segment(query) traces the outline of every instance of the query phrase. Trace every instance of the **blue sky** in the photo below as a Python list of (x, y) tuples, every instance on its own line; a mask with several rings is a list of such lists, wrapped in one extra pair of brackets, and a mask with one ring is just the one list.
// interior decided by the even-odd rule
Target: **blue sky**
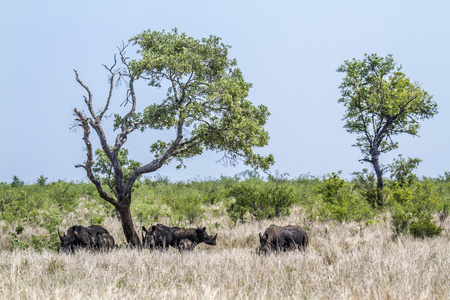
[[(396, 62), (402, 65), (405, 74), (431, 94), (439, 107), (439, 114), (432, 119), (423, 121), (419, 137), (399, 136), (400, 149), (381, 156), (381, 163), (388, 164), (400, 153), (405, 157), (417, 157), (423, 159), (417, 171), (419, 175), (436, 177), (450, 170), (450, 145), (448, 132), (450, 124), (450, 1), (187, 1), (18, 1), (0, 0), (0, 125), (2, 131), (0, 153), (0, 181), (11, 182), (14, 175), (28, 183), (33, 183), (41, 174), (53, 180), (81, 180), (86, 178), (84, 171), (73, 166), (85, 160), (81, 130), (71, 131), (73, 108), (83, 108), (83, 90), (75, 81), (73, 69), (77, 69), (82, 80), (90, 87), (98, 108), (103, 104), (107, 93), (107, 74), (101, 64), (111, 64), (117, 46), (146, 29), (169, 31), (174, 28), (196, 38), (217, 35), (226, 44), (231, 45), (230, 56), (236, 58), (246, 80), (254, 84), (249, 97), (254, 103), (266, 105), (272, 114), (266, 127), (271, 137), (269, 145), (257, 152), (275, 155), (276, 163), (270, 171), (288, 172), (292, 178), (307, 173), (318, 176), (342, 170), (343, 177), (370, 165), (357, 162), (361, 157), (359, 149), (351, 146), (357, 137), (343, 130), (343, 106), (337, 102), (340, 96), (338, 87), (344, 74), (335, 72), (345, 59), (363, 59), (365, 53), (393, 54)], [(186, 162), (186, 169), (176, 171), (174, 163), (159, 169), (158, 174), (178, 180), (225, 176), (231, 176), (249, 168), (241, 164), (235, 168), (216, 163), (222, 154), (207, 153)], [(148, 147), (161, 132), (133, 133), (125, 146), (130, 151), (130, 158), (146, 163), (153, 159)], [(160, 100), (164, 92), (140, 85), (137, 90), (139, 109)], [(117, 108), (124, 98), (123, 91), (118, 89), (113, 100)], [(105, 128), (112, 128), (110, 122), (105, 122)]]

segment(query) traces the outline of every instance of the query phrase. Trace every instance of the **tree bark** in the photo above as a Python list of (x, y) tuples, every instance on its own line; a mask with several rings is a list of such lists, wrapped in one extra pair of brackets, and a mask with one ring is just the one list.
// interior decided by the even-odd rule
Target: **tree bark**
[(378, 151), (373, 151), (371, 154), (371, 162), (373, 166), (377, 179), (377, 202), (378, 206), (382, 206), (383, 204), (383, 185), (384, 187), (383, 180), (383, 171), (379, 164), (379, 155), (380, 155)]
[(118, 209), (120, 213), (121, 217), (123, 231), (126, 238), (128, 244), (132, 247), (141, 247), (141, 243), (139, 238), (134, 227), (134, 226), (130, 209), (130, 206), (122, 206), (124, 207), (119, 207)]

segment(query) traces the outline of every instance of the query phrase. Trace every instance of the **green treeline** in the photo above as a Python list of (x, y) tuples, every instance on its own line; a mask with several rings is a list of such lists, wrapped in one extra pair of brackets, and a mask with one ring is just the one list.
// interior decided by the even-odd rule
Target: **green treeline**
[[(442, 229), (439, 225), (447, 216), (450, 209), (450, 174), (446, 173), (438, 178), (423, 178), (419, 180), (414, 176), (386, 179), (386, 185), (383, 191), (383, 206), (379, 206), (377, 199), (376, 180), (374, 174), (365, 170), (353, 174), (352, 180), (343, 180), (339, 172), (328, 175), (323, 178), (305, 175), (292, 179), (287, 179), (282, 176), (265, 178), (252, 171), (244, 172), (234, 177), (223, 177), (219, 179), (194, 180), (187, 182), (172, 182), (166, 177), (143, 178), (135, 185), (131, 210), (137, 224), (149, 225), (158, 222), (163, 222), (169, 225), (186, 226), (205, 225), (217, 228), (230, 228), (238, 222), (248, 222), (290, 215), (293, 207), (299, 207), (299, 224), (303, 223), (305, 218), (323, 222), (357, 222), (364, 226), (373, 223), (380, 217), (391, 219), (393, 237), (403, 234), (410, 234), (418, 238), (431, 237), (441, 234)], [(41, 176), (35, 184), (26, 185), (15, 176), (11, 183), (0, 183), (0, 222), (2, 234), (11, 235), (9, 249), (33, 247), (38, 250), (44, 248), (55, 249), (59, 242), (58, 230), (67, 230), (61, 226), (70, 215), (71, 221), (81, 224), (101, 224), (107, 218), (116, 218), (114, 207), (100, 198), (93, 184), (60, 181), (49, 183)], [(19, 238), (25, 228), (32, 228), (31, 238), (26, 240)]]

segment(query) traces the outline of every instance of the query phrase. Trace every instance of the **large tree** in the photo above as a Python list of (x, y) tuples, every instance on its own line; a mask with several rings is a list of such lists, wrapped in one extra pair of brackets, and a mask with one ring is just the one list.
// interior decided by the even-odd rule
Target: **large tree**
[[(128, 243), (132, 246), (140, 246), (140, 241), (134, 227), (130, 209), (132, 198), (132, 187), (140, 175), (153, 172), (175, 159), (182, 166), (183, 160), (202, 154), (206, 149), (223, 153), (224, 162), (233, 164), (242, 159), (244, 164), (267, 170), (274, 162), (273, 155), (265, 156), (254, 153), (253, 148), (267, 146), (269, 137), (264, 127), (270, 113), (264, 105), (254, 106), (248, 99), (248, 94), (251, 84), (245, 81), (237, 65), (236, 60), (228, 57), (228, 46), (220, 42), (220, 38), (212, 36), (198, 40), (174, 31), (170, 32), (146, 31), (130, 39), (130, 43), (137, 48), (137, 59), (131, 60), (125, 55), (126, 45), (119, 49), (119, 59), (114, 58), (114, 63), (111, 67), (105, 66), (109, 74), (109, 94), (102, 109), (96, 111), (93, 104), (93, 94), (75, 70), (76, 80), (84, 89), (87, 94), (83, 99), (89, 111), (85, 113), (75, 108), (76, 125), (83, 128), (87, 155), (86, 163), (75, 165), (85, 169), (88, 177), (95, 185), (100, 196), (115, 207), (121, 218), (123, 230)], [(147, 162), (134, 164), (132, 171), (124, 172), (122, 148), (131, 133), (137, 130), (144, 131), (151, 129), (171, 131), (174, 138), (165, 141), (161, 140), (154, 141), (149, 147), (155, 156)], [(127, 88), (126, 101), (129, 109), (125, 115), (115, 115), (114, 129), (118, 131), (113, 143), (109, 145), (102, 123), (111, 104), (115, 79), (125, 82)], [(151, 87), (168, 86), (166, 98), (145, 104), (146, 108), (140, 112), (136, 111), (137, 98), (134, 83), (142, 79)], [(114, 193), (110, 193), (104, 187), (100, 178), (95, 175), (94, 153), (90, 139), (91, 128), (97, 134), (103, 153), (97, 153), (110, 162), (111, 168), (99, 165), (103, 173), (113, 174), (113, 180), (107, 180)]]
[(352, 59), (343, 63), (336, 71), (346, 73), (340, 86), (342, 96), (339, 100), (346, 108), (344, 116), (345, 123), (344, 127), (348, 132), (357, 134), (357, 142), (353, 146), (359, 147), (364, 157), (362, 161), (369, 162), (373, 167), (377, 177), (377, 184), (379, 205), (382, 201), (381, 192), (383, 188), (383, 168), (379, 162), (380, 153), (385, 153), (397, 148), (399, 144), (392, 139), (397, 135), (405, 133), (417, 137), (420, 126), (419, 121), (433, 117), (437, 112), (437, 104), (432, 100), (432, 96), (422, 88), (418, 83), (414, 83), (401, 72), (401, 67), (394, 62), (392, 55), (380, 57), (376, 54), (366, 55), (363, 60)]

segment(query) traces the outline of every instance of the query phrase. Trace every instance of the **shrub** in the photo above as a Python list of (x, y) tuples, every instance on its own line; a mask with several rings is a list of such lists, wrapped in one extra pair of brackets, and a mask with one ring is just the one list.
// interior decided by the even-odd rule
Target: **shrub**
[(13, 177), (13, 180), (11, 184), (12, 187), (20, 187), (24, 186), (24, 181), (20, 180), (15, 174)]
[(374, 208), (378, 208), (378, 195), (375, 175), (373, 172), (369, 172), (366, 168), (361, 172), (355, 172), (352, 174), (354, 178), (353, 177), (354, 188), (359, 191), (362, 197)]
[(441, 226), (437, 226), (430, 216), (425, 216), (420, 219), (419, 219), (412, 221), (409, 227), (409, 231), (414, 237), (419, 238), (438, 236), (440, 235), (443, 229)]
[(441, 234), (443, 228), (437, 225), (434, 219), (434, 215), (438, 210), (440, 206), (439, 198), (433, 189), (431, 182), (425, 180), (423, 183), (419, 182), (409, 189), (406, 187), (402, 187), (398, 182), (392, 189), (392, 197), (390, 205), (391, 207), (393, 231), (396, 236), (407, 233), (411, 234), (415, 237), (420, 237), (420, 238), (437, 236)]
[(36, 181), (37, 184), (41, 186), (45, 186), (47, 183), (48, 177), (44, 177), (44, 175), (41, 175)]
[(349, 183), (339, 177), (340, 172), (335, 174), (334, 172), (323, 180), (321, 184), (318, 187), (318, 193), (322, 195), (323, 203), (319, 208), (319, 217), (326, 219), (328, 218), (342, 222), (350, 220), (358, 221), (368, 221), (372, 219), (376, 212), (372, 209), (368, 202), (359, 198), (353, 194)]
[(231, 188), (228, 193), (229, 196), (234, 198), (235, 202), (228, 207), (227, 211), (231, 219), (235, 222), (238, 220), (244, 221), (247, 214), (250, 214), (256, 220), (268, 219), (290, 214), (290, 209), (295, 202), (292, 188), (284, 184), (267, 183), (260, 181), (253, 181), (249, 181), (243, 182)]
[(391, 174), (390, 177), (398, 183), (401, 187), (405, 185), (410, 185), (417, 180), (417, 176), (412, 171), (417, 168), (421, 161), (421, 159), (416, 158), (412, 158), (404, 159), (400, 153), (399, 158), (394, 159), (393, 163), (388, 166)]
[(166, 204), (170, 207), (172, 214), (172, 218), (178, 223), (185, 221), (189, 221), (189, 224), (197, 223), (203, 216), (206, 210), (202, 208), (203, 199), (197, 195), (189, 194), (186, 195), (178, 195), (180, 196), (168, 195), (166, 198)]
[(141, 222), (147, 224), (151, 224), (159, 221), (163, 217), (168, 214), (164, 208), (162, 203), (155, 201), (143, 202), (145, 201), (135, 201), (132, 206), (132, 214)]
[(77, 187), (73, 182), (67, 182), (60, 180), (49, 185), (49, 195), (51, 199), (55, 202), (62, 208), (69, 211), (72, 211), (76, 205), (76, 201), (81, 195)]

